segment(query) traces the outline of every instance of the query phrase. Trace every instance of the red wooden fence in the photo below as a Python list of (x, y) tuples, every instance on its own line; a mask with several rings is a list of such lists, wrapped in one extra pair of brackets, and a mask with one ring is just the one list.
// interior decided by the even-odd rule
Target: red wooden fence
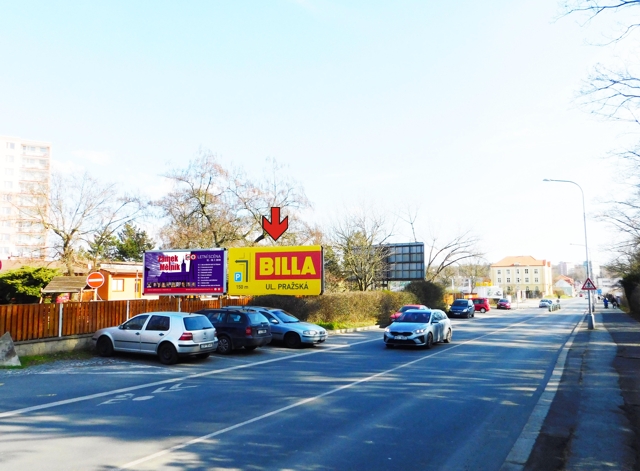
[(163, 297), (153, 300), (142, 299), (118, 301), (75, 302), (56, 304), (44, 304), (0, 305), (0, 335), (9, 332), (14, 342), (67, 336), (92, 333), (101, 328), (115, 326), (140, 313), (158, 311), (172, 311), (193, 312), (201, 309), (233, 305), (246, 305), (251, 298), (206, 300), (194, 299), (184, 299), (169, 297)]

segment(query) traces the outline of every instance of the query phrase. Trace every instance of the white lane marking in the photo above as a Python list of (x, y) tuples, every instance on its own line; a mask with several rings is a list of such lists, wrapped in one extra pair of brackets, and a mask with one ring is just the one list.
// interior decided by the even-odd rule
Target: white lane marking
[(458, 344), (449, 345), (445, 348), (427, 355), (387, 370), (336, 388), (325, 392), (316, 396), (301, 400), (289, 405), (211, 433), (165, 449), (125, 464), (117, 469), (124, 470), (195, 444), (204, 442), (212, 438), (281, 413), (291, 409), (299, 407), (322, 398), (353, 387), (366, 382), (420, 362), (449, 351), (451, 349), (460, 347), (477, 341), (531, 320), (531, 318), (525, 320)]
[(173, 392), (179, 391), (185, 389), (198, 387), (196, 386), (184, 386), (180, 383), (175, 385), (168, 388), (164, 387), (164, 386), (157, 389), (152, 392), (152, 393), (156, 393)]
[(11, 417), (31, 412), (94, 399), (100, 398), (117, 394), (129, 393), (129, 392), (147, 388), (160, 386), (192, 379), (214, 375), (265, 364), (316, 354), (376, 341), (381, 341), (377, 338), (371, 340), (367, 340), (350, 344), (341, 345), (308, 352), (295, 354), (287, 356), (229, 367), (218, 370), (204, 372), (182, 377), (163, 380), (99, 393), (48, 403), (0, 413), (0, 419)]

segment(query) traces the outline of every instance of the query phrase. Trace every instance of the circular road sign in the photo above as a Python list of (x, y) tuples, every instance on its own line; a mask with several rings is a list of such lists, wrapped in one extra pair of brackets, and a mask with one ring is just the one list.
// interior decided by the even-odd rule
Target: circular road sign
[(92, 272), (94, 273), (90, 273), (87, 277), (87, 285), (92, 288), (96, 289), (100, 287), (104, 284), (105, 279), (103, 274), (99, 272)]

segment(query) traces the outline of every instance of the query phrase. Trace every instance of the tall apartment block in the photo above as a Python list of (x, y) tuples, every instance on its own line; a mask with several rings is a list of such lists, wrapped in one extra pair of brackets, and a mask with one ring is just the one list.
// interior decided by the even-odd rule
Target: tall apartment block
[(44, 258), (46, 254), (46, 232), (33, 215), (35, 206), (40, 205), (44, 211), (46, 203), (34, 196), (37, 191), (49, 195), (50, 175), (51, 143), (6, 136), (0, 136), (0, 259), (17, 258)]

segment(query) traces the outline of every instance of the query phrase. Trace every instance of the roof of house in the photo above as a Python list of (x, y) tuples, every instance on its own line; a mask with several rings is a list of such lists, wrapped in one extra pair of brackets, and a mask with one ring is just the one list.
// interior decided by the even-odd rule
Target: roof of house
[(143, 267), (142, 263), (134, 262), (121, 262), (117, 263), (100, 263), (100, 270), (112, 274), (134, 274), (138, 273), (142, 276), (143, 271)]
[(576, 282), (573, 279), (567, 276), (563, 275), (559, 275), (558, 277), (558, 281), (561, 280), (565, 281), (570, 284), (572, 285)]
[(509, 256), (504, 258), (498, 262), (491, 264), (491, 267), (500, 267), (523, 266), (551, 266), (551, 262), (546, 260), (538, 260), (531, 256)]
[(76, 276), (72, 277), (68, 276), (60, 276), (58, 277), (54, 277), (50, 283), (46, 287), (42, 289), (42, 293), (77, 293), (87, 289), (87, 278), (84, 276)]

